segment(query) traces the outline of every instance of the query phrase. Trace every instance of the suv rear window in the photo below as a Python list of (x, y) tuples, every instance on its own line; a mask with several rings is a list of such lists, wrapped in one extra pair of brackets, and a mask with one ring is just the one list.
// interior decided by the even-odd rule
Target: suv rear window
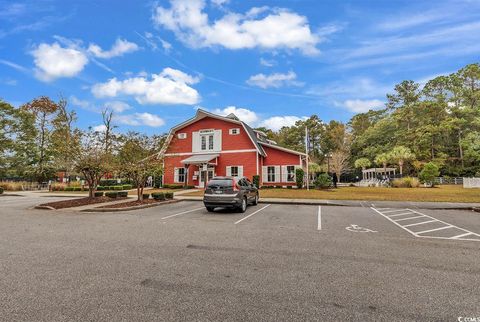
[(211, 180), (207, 185), (207, 187), (232, 187), (233, 185), (233, 180), (229, 179), (214, 179), (216, 180)]

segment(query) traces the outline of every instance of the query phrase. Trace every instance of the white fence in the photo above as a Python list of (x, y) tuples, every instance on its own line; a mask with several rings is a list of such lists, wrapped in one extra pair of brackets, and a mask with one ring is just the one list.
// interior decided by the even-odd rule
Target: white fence
[(466, 188), (480, 188), (480, 178), (463, 178), (463, 187)]

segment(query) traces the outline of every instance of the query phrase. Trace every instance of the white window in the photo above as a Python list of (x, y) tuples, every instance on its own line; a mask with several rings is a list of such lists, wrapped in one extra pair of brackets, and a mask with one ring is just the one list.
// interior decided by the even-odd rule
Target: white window
[(200, 130), (200, 131), (192, 133), (192, 152), (204, 152), (208, 151), (208, 152), (212, 151), (219, 152), (221, 151), (222, 143), (221, 145), (222, 139), (222, 130)]
[(286, 166), (286, 182), (294, 182), (295, 180), (295, 166)]
[(243, 166), (227, 166), (226, 169), (226, 175), (228, 176), (239, 177), (243, 177)]
[(178, 133), (177, 137), (179, 138), (177, 139), (186, 139), (187, 137), (187, 133)]
[(275, 173), (275, 168), (274, 166), (271, 166), (267, 167), (267, 181), (270, 182), (276, 182)]
[(281, 181), (280, 172), (280, 166), (263, 166), (262, 169), (262, 180), (263, 182), (272, 183), (280, 182)]
[(229, 134), (232, 135), (236, 135), (240, 134), (240, 129), (238, 128), (231, 128), (233, 129), (229, 129)]
[(186, 169), (184, 168), (174, 168), (174, 182), (177, 183), (184, 183), (185, 181), (186, 173)]

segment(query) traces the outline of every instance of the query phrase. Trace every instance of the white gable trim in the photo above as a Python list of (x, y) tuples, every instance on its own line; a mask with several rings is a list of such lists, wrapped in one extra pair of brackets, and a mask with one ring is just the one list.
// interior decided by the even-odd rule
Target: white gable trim
[(275, 145), (269, 144), (265, 142), (259, 142), (261, 145), (276, 149), (281, 150), (285, 152), (290, 152), (288, 153), (296, 154), (302, 156), (306, 156), (306, 154), (304, 153), (293, 150), (286, 148)]

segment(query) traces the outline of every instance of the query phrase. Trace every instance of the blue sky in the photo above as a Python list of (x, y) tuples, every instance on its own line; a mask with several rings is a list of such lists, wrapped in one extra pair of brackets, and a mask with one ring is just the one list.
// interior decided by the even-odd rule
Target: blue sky
[(316, 113), (326, 122), (332, 119), (347, 121), (356, 113), (383, 106), (386, 94), (398, 83), (405, 79), (412, 79), (421, 83), (436, 76), (453, 72), (467, 64), (477, 62), (480, 52), (480, 1), (300, 1), (178, 0), (153, 2), (129, 1), (4, 1), (0, 0), (0, 97), (16, 106), (44, 94), (56, 99), (62, 94), (78, 114), (80, 128), (100, 126), (102, 109), (112, 109), (120, 131), (133, 130), (148, 133), (164, 133), (172, 126), (192, 116), (198, 107), (222, 114), (233, 112), (253, 126), (265, 126), (275, 129)]

